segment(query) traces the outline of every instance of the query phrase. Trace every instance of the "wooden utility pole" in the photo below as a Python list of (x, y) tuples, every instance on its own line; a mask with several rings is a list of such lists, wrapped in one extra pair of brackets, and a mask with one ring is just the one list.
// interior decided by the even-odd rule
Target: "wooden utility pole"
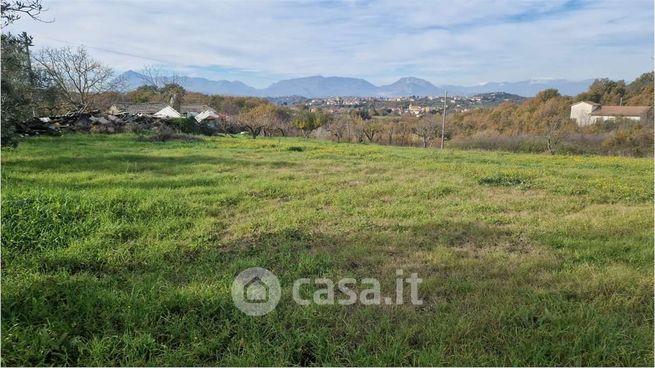
[(31, 60), (31, 56), (29, 48), (32, 44), (32, 38), (28, 36), (26, 32), (22, 32), (21, 36), (26, 55), (26, 67), (28, 72), (30, 87), (30, 101), (32, 108), (33, 117), (36, 117), (36, 112), (34, 100), (34, 96), (35, 82), (34, 73), (32, 69)]
[(442, 117), (442, 123), (441, 140), (440, 149), (444, 149), (445, 129), (446, 113), (447, 103), (446, 105), (447, 97), (447, 91), (445, 91), (443, 108)]

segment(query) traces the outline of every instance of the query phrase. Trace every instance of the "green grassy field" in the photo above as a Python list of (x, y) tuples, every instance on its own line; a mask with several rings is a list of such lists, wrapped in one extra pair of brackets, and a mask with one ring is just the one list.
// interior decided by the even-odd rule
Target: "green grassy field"
[[(297, 139), (210, 138), (202, 142), (140, 142), (130, 135), (100, 136), (74, 135), (24, 140), (17, 149), (2, 151), (2, 365), (587, 365), (653, 365), (653, 161), (649, 159), (513, 154), (356, 145)], [(378, 277), (383, 290), (393, 288), (396, 268), (416, 273), (425, 280), (418, 289), (424, 305), (298, 306), (292, 301), (290, 285), (298, 277)], [(278, 275), (284, 292), (276, 310), (262, 317), (245, 316), (233, 304), (229, 290), (233, 279), (242, 269), (263, 266)]]

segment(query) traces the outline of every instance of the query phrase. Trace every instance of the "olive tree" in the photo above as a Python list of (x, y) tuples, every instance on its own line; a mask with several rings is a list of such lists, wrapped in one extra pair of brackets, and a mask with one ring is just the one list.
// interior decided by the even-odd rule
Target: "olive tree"
[(315, 112), (304, 110), (297, 114), (293, 121), (295, 126), (302, 131), (304, 137), (307, 138), (311, 132), (315, 130), (324, 125), (327, 125), (331, 120), (331, 116), (327, 114), (320, 110), (314, 111)]
[(2, 135), (1, 142), (2, 146), (12, 146), (16, 144), (15, 135), (16, 125), (32, 116), (32, 90), (30, 79), (29, 71), (26, 67), (26, 61), (28, 57), (21, 39), (10, 34), (2, 34), (2, 44), (1, 61), (0, 65), (2, 70), (1, 87), (1, 131)]
[[(18, 36), (2, 30), (0, 60), (1, 72), (1, 96), (0, 105), (1, 109), (0, 116), (1, 146), (13, 145), (17, 145), (16, 136), (16, 124), (36, 114), (35, 94), (38, 94), (36, 90), (41, 81), (38, 74), (34, 72), (31, 63), (29, 49), (32, 44), (32, 38), (24, 32)], [(2, 24), (3, 28), (15, 22), (25, 15), (37, 21), (43, 21), (39, 16), (44, 9), (41, 0), (1, 0), (0, 5)]]
[(259, 136), (264, 128), (266, 123), (261, 117), (263, 113), (261, 105), (251, 109), (243, 110), (239, 113), (238, 118), (239, 125), (250, 133), (252, 138), (255, 139)]
[(269, 103), (262, 103), (250, 109), (244, 110), (240, 113), (238, 118), (240, 125), (250, 133), (253, 139), (263, 133), (269, 133), (277, 130), (283, 135), (285, 135), (288, 129), (289, 113), (286, 109), (279, 108)]

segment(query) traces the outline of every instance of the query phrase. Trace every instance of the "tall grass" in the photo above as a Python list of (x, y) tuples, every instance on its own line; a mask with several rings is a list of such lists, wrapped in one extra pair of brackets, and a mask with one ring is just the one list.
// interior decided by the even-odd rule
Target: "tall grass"
[[(2, 365), (574, 365), (653, 365), (653, 160), (615, 157), (593, 157), (422, 149), (346, 144), (291, 138), (206, 138), (201, 141), (139, 142), (134, 135), (70, 136), (24, 140), (15, 150), (2, 151)], [(425, 305), (339, 306), (299, 306), (292, 301), (290, 286), (298, 277), (377, 277), (385, 288), (393, 288), (396, 268), (418, 273), (424, 280), (418, 289)], [(230, 294), (231, 281), (243, 268), (263, 266), (279, 276), (283, 289), (280, 305), (264, 317), (247, 317), (233, 305)]]

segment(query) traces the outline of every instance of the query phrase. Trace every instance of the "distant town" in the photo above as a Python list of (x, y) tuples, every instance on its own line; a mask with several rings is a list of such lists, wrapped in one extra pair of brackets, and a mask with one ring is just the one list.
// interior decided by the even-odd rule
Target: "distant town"
[[(307, 98), (299, 96), (288, 96), (286, 97), (271, 97), (266, 99), (277, 105), (286, 106), (303, 106), (311, 108), (319, 108), (331, 113), (346, 113), (353, 109), (365, 109), (371, 111), (372, 115), (385, 116), (396, 116), (409, 115), (420, 116), (427, 113), (440, 113), (444, 107), (444, 96), (412, 96), (390, 97), (345, 97), (339, 96), (323, 98)], [(519, 103), (525, 101), (525, 97), (503, 92), (494, 92), (468, 96), (446, 96), (446, 103), (447, 112), (466, 112), (476, 108), (491, 107), (496, 106), (504, 102), (514, 102)]]

